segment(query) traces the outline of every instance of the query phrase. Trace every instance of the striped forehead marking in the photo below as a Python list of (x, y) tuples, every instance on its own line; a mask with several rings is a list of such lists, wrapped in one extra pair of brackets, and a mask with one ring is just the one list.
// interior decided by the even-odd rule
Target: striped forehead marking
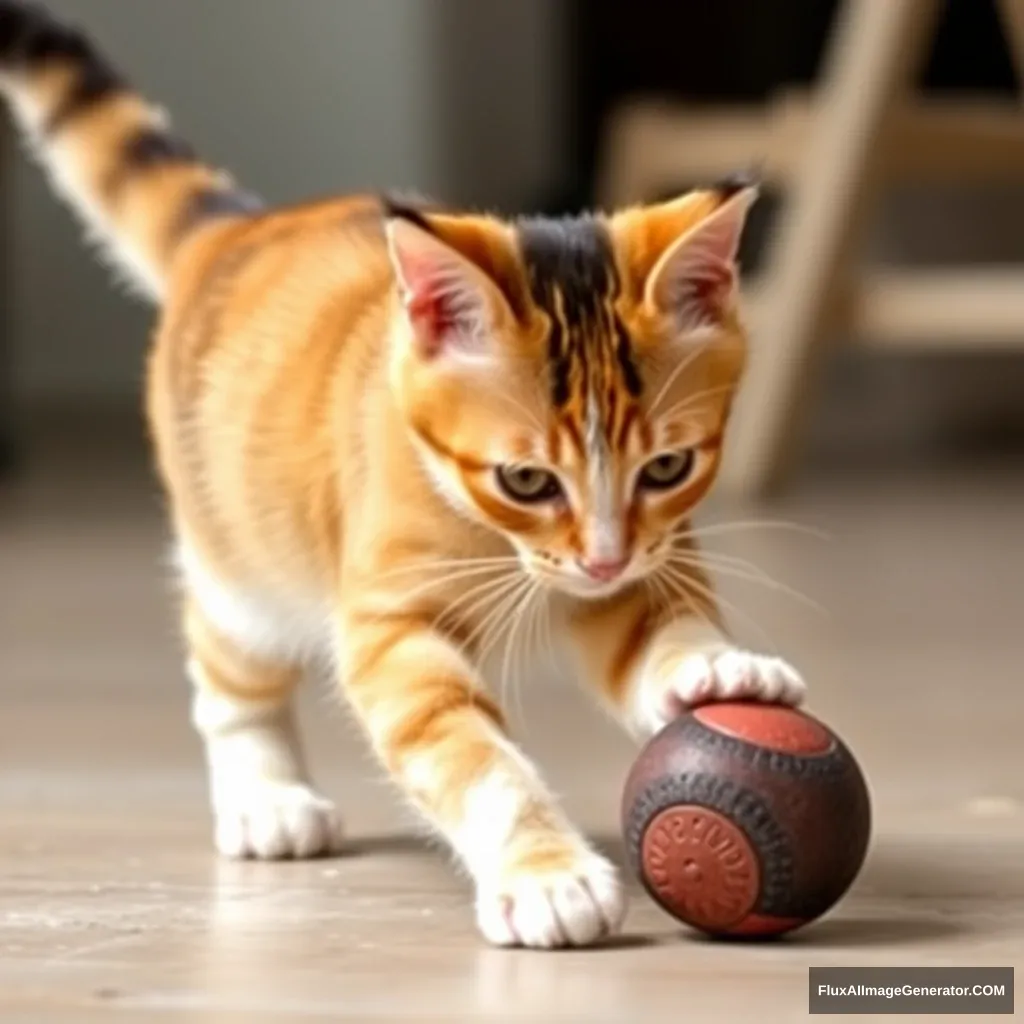
[(628, 335), (614, 308), (621, 289), (612, 243), (605, 224), (597, 217), (587, 215), (573, 218), (531, 218), (517, 222), (518, 241), (533, 302), (549, 317), (551, 328), (548, 343), (550, 383), (553, 405), (561, 410), (575, 403), (578, 415), (586, 416), (589, 394), (596, 394), (605, 414), (610, 403), (614, 412), (616, 387), (622, 387), (634, 399), (639, 397), (643, 385), (634, 361)]

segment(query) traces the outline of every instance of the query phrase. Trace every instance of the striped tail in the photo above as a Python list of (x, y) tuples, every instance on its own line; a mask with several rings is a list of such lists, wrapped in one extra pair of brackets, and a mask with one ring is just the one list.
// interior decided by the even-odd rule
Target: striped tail
[(238, 189), (227, 174), (202, 164), (188, 145), (171, 134), (164, 113), (135, 93), (80, 31), (59, 21), (40, 4), (27, 0), (0, 0), (0, 91), (7, 98), (33, 152), (46, 171), (54, 187), (83, 220), (89, 234), (138, 290), (158, 301), (163, 297), (171, 259), (184, 237), (211, 218), (249, 214), (261, 208), (257, 200)]

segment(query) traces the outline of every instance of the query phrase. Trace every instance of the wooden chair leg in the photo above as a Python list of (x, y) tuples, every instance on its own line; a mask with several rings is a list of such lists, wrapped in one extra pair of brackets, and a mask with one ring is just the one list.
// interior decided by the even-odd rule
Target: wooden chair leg
[(721, 482), (723, 490), (740, 497), (761, 497), (782, 482), (791, 458), (802, 398), (808, 387), (815, 355), (835, 308), (865, 208), (886, 115), (915, 72), (939, 11), (935, 0), (849, 0), (841, 10), (815, 105), (815, 124), (766, 268), (764, 301), (755, 312), (749, 372), (737, 404)]
[(597, 185), (598, 202), (604, 208), (609, 210), (639, 201), (645, 187), (646, 153), (639, 128), (642, 115), (638, 112), (633, 104), (625, 103), (611, 113), (604, 128), (604, 134)]
[(1024, 86), (1024, 0), (998, 0), (998, 8), (1017, 74), (1019, 87)]

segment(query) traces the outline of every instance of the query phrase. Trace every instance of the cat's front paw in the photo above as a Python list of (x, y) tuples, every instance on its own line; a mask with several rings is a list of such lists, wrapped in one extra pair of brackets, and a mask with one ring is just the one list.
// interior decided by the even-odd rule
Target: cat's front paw
[(728, 648), (709, 652), (686, 655), (660, 677), (659, 684), (647, 694), (643, 709), (645, 724), (651, 731), (656, 731), (691, 708), (705, 703), (746, 700), (797, 706), (802, 702), (806, 694), (806, 685), (798, 671), (781, 658), (760, 655), (740, 649)]
[(261, 782), (242, 791), (220, 796), (215, 807), (215, 844), (223, 856), (233, 859), (255, 859), (268, 860), (313, 858), (338, 852), (342, 844), (342, 830), (340, 818), (333, 804), (304, 784)]
[(547, 948), (590, 945), (619, 931), (626, 912), (626, 899), (615, 868), (603, 858), (589, 851), (582, 851), (564, 863), (545, 863), (545, 857), (532, 866), (528, 858), (494, 883), (480, 886), (477, 897), (477, 922), (485, 938), (496, 945)]

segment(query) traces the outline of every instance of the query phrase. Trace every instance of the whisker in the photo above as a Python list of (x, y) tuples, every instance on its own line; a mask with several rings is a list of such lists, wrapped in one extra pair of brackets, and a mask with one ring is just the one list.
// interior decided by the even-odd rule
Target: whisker
[(753, 583), (759, 583), (771, 589), (787, 595), (820, 614), (827, 615), (827, 610), (818, 602), (809, 596), (772, 576), (758, 566), (743, 559), (718, 553), (704, 551), (694, 558), (689, 558), (679, 555), (670, 555), (669, 561), (676, 564), (698, 568), (705, 565), (721, 574)]
[[(530, 606), (530, 622), (536, 624), (535, 628), (527, 627), (522, 648), (522, 663), (519, 675), (519, 692), (522, 693), (522, 681), (531, 665), (532, 656), (532, 664), (540, 668), (544, 667), (540, 655), (540, 616), (544, 607), (545, 589), (541, 581), (536, 581), (529, 600)], [(536, 640), (531, 639), (535, 632)]]
[[(513, 606), (526, 581), (520, 577), (512, 579), (507, 587), (497, 594), (490, 594), (486, 600), (493, 602), (480, 621), (471, 631), (463, 648), (475, 645), (477, 650), (475, 660), (478, 671), (482, 669), (487, 658), (495, 643), (499, 640), (508, 621), (507, 610)], [(484, 683), (489, 681), (484, 677)]]
[[(675, 578), (675, 574), (669, 566), (665, 566), (656, 574), (668, 593), (677, 597), (682, 597), (685, 603), (692, 613), (714, 629), (715, 625), (710, 619), (707, 613), (694, 599), (694, 595)], [(671, 599), (669, 604), (671, 608)]]
[[(673, 580), (685, 588), (691, 588), (694, 593), (713, 604), (717, 603), (722, 605), (732, 613), (751, 625), (768, 644), (774, 654), (778, 655), (778, 648), (774, 641), (764, 628), (746, 612), (733, 602), (714, 592), (708, 587), (673, 566), (666, 566), (669, 580)], [(702, 616), (709, 625), (713, 625), (705, 613), (701, 611)]]
[(553, 614), (551, 606), (551, 595), (546, 587), (543, 591), (543, 621), (545, 636), (545, 643), (549, 659), (549, 664), (553, 667), (557, 665), (559, 659), (552, 628), (552, 620)]
[(743, 530), (752, 529), (769, 529), (795, 532), (810, 536), (823, 541), (831, 541), (834, 537), (825, 531), (803, 524), (782, 520), (749, 520), (747, 521), (735, 521), (688, 529), (676, 535), (677, 539), (699, 539), (706, 536), (711, 536)]
[[(461, 618), (469, 620), (481, 610), (485, 616), (483, 622), (471, 627), (468, 633), (458, 645), (465, 656), (471, 657), (475, 638), (484, 623), (488, 622), (495, 613), (500, 616), (501, 608), (496, 606), (501, 605), (510, 592), (514, 591), (522, 581), (518, 574), (513, 573), (498, 581), (491, 581), (474, 588), (474, 593), (486, 588), (485, 593), (473, 603), (471, 607), (465, 610)], [(451, 610), (447, 609), (434, 622), (442, 619)]]
[(485, 575), (492, 575), (508, 567), (500, 566), (471, 566), (435, 577), (418, 585), (411, 590), (394, 595), (404, 604), (420, 594), (444, 585)]
[(703, 389), (685, 397), (660, 415), (664, 417), (668, 417), (676, 414), (694, 405), (702, 399), (709, 397), (715, 394), (729, 392), (734, 389), (734, 385), (723, 385), (715, 387)]
[(539, 587), (536, 604), (536, 651), (538, 664), (546, 668), (554, 668), (557, 662), (551, 627), (551, 598), (549, 589), (543, 585)]
[[(535, 582), (529, 579), (529, 585), (511, 614), (511, 624), (506, 641), (505, 652), (502, 661), (500, 690), (504, 701), (508, 693), (509, 673), (512, 663), (512, 655), (515, 650), (515, 642), (517, 633), (534, 592)], [(517, 702), (516, 712), (521, 722), (523, 719), (521, 703)], [(522, 695), (516, 690), (517, 697)]]
[(510, 684), (516, 707), (516, 713), (520, 723), (525, 724), (526, 718), (522, 703), (522, 660), (526, 652), (525, 635), (520, 633), (525, 623), (528, 628), (529, 618), (535, 606), (535, 600), (540, 584), (534, 580), (532, 587), (524, 595), (516, 623), (509, 635), (509, 650), (513, 653), (509, 665), (511, 675)]
[(500, 641), (503, 634), (510, 624), (509, 611), (516, 603), (529, 582), (528, 576), (516, 580), (517, 586), (511, 588), (511, 592), (505, 594), (499, 605), (490, 612), (481, 627), (484, 631), (480, 641), (477, 663), (482, 666), (494, 648)]
[[(521, 586), (516, 589), (509, 600), (503, 604), (501, 618), (494, 636), (492, 646), (503, 645), (504, 654), (507, 656), (511, 635), (515, 620), (515, 614), (519, 607), (523, 596), (528, 589), (529, 580), (524, 580)], [(498, 688), (500, 705), (507, 710), (508, 704), (507, 698), (506, 679), (504, 673), (504, 658), (496, 680)]]
[[(369, 624), (376, 625), (386, 621), (390, 617), (396, 614), (400, 615), (424, 609), (417, 609), (416, 599), (421, 597), (432, 588), (425, 587), (407, 595), (396, 596), (386, 604), (376, 605), (376, 614), (367, 620)], [(448, 607), (442, 607), (431, 624), (432, 628), (437, 626), (445, 617), (448, 612)], [(504, 580), (495, 580), (486, 582), (496, 586)], [(478, 591), (474, 587), (473, 594)]]
[(487, 602), (506, 592), (518, 578), (518, 574), (510, 573), (498, 579), (486, 581), (471, 588), (457, 599), (441, 611), (432, 624), (433, 628), (446, 618), (452, 617), (455, 611), (477, 595), (483, 593), (483, 597), (478, 600), (456, 618), (463, 620), (471, 619), (472, 615), (482, 606), (486, 606)]
[(648, 408), (647, 417), (653, 417), (662, 401), (675, 381), (703, 352), (711, 342), (710, 338), (701, 343), (676, 366), (657, 394), (654, 400)]
[(665, 583), (656, 573), (653, 578), (653, 582), (666, 606), (670, 608), (673, 603), (673, 595)]
[(463, 617), (468, 620), (480, 614), (482, 607), (487, 609), (471, 629), (470, 636), (478, 635), (486, 628), (496, 608), (490, 602), (495, 602), (505, 598), (518, 589), (524, 584), (526, 577), (518, 572), (509, 576), (501, 588), (486, 595), (483, 601), (479, 601), (464, 613)]
[[(474, 607), (491, 604), (480, 622), (472, 628), (461, 649), (465, 652), (467, 647), (472, 647), (479, 637), (475, 662), (477, 669), (481, 669), (494, 641), (498, 639), (507, 620), (506, 610), (512, 606), (525, 583), (523, 577), (514, 577), (497, 593), (490, 593)], [(493, 632), (493, 640), (487, 641)]]
[(388, 580), (394, 577), (417, 572), (457, 567), (498, 567), (504, 565), (517, 564), (521, 561), (516, 555), (484, 558), (449, 558), (428, 562), (419, 562), (400, 566), (374, 577), (374, 583)]
[(658, 610), (670, 608), (672, 604), (671, 599), (666, 593), (657, 578), (656, 573), (652, 573), (641, 580), (645, 593), (645, 598), (650, 608)]
[(531, 604), (531, 611), (524, 635), (525, 652), (534, 654), (535, 663), (539, 666), (540, 662), (541, 645), (540, 628), (541, 623), (539, 613), (542, 603), (540, 599), (540, 591), (534, 595), (535, 598)]
[(536, 414), (506, 392), (499, 391), (494, 393), (513, 408), (522, 413), (527, 417), (529, 424), (542, 434), (545, 432), (544, 428)]
[(742, 557), (702, 547), (689, 552), (675, 552), (669, 557), (694, 560), (694, 564), (700, 564), (704, 563), (718, 567), (737, 568), (747, 571), (765, 581), (784, 585), (755, 563)]
[(658, 587), (658, 583), (656, 573), (651, 573), (641, 579), (649, 605), (653, 607), (664, 602), (664, 593)]
[(407, 592), (393, 595), (383, 595), (392, 600), (382, 602), (381, 606), (376, 606), (376, 614), (369, 620), (372, 625), (384, 620), (395, 611), (410, 607), (416, 599), (440, 587), (463, 580), (472, 579), (482, 575), (498, 572), (498, 567), (486, 566), (484, 567), (472, 567), (447, 574), (425, 582)]
[[(540, 606), (539, 596), (542, 586), (536, 582), (525, 603), (524, 622), (521, 639), (513, 656), (513, 687), (516, 693), (520, 721), (525, 724), (527, 720), (522, 708), (522, 681), (531, 665), (530, 655), (535, 655), (539, 648), (535, 639), (538, 618), (537, 613)], [(532, 663), (535, 667), (540, 662), (535, 656)]]

